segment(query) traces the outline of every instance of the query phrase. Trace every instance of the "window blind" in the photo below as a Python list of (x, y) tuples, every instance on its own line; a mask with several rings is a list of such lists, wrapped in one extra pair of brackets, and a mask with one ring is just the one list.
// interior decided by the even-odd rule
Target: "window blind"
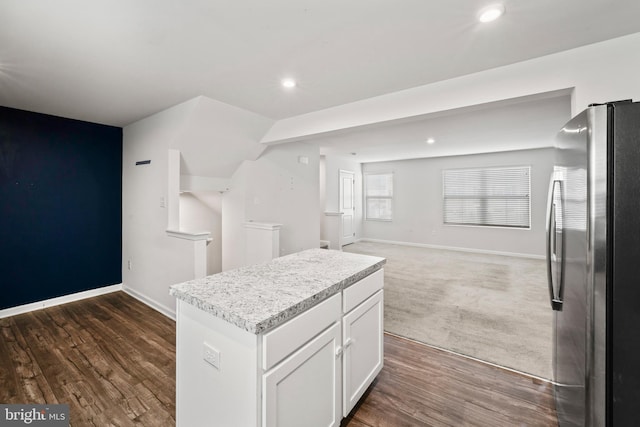
[(483, 226), (492, 226), (522, 228), (530, 228), (530, 167), (518, 167), (444, 170), (443, 175), (444, 223)]
[(365, 218), (368, 220), (382, 220), (391, 221), (393, 214), (393, 173), (373, 173), (364, 175), (365, 185)]

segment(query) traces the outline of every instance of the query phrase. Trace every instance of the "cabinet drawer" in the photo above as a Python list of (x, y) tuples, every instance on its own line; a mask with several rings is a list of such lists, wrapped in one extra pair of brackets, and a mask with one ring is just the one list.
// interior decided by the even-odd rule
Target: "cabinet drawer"
[(384, 269), (380, 269), (343, 290), (343, 312), (346, 313), (350, 311), (369, 297), (374, 294), (379, 290), (383, 288), (384, 280)]
[(340, 319), (341, 315), (341, 295), (337, 294), (333, 296), (269, 332), (263, 336), (263, 355), (262, 366), (264, 370), (268, 370), (289, 355), (302, 346), (333, 323)]

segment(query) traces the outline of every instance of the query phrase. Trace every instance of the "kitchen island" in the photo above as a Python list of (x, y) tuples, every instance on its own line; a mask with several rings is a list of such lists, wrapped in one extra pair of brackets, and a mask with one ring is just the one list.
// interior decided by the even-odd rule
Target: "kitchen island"
[(313, 249), (275, 259), (267, 263), (246, 267), (171, 286), (170, 293), (177, 298), (177, 319), (176, 418), (178, 426), (338, 426), (342, 418), (347, 415), (381, 369), (383, 358), (383, 258), (319, 249)]

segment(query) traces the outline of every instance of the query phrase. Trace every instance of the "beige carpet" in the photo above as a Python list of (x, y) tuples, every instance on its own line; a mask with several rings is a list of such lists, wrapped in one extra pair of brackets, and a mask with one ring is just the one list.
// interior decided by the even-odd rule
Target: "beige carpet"
[(548, 302), (545, 263), (539, 260), (364, 242), (344, 246), (343, 251), (387, 257), (385, 269), (385, 330), (389, 332), (544, 378), (551, 378), (552, 336), (552, 311)]

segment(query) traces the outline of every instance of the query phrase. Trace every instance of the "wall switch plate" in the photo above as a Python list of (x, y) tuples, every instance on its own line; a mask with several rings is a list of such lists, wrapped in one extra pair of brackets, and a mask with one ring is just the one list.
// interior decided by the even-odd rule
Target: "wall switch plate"
[(208, 363), (215, 367), (216, 369), (220, 369), (220, 352), (216, 349), (207, 343), (205, 341), (203, 344), (203, 359)]
[(165, 197), (160, 197), (160, 207), (164, 208), (165, 206), (166, 208), (166, 204)]

